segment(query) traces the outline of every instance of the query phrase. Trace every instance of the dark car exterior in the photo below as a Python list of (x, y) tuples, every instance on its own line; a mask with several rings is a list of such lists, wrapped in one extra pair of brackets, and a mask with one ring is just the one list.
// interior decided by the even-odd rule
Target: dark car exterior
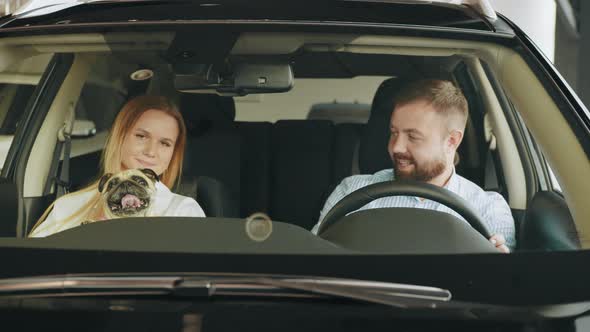
[[(381, 305), (352, 298), (310, 296), (305, 291), (267, 296), (258, 289), (252, 293), (203, 296), (203, 292), (155, 292), (143, 288), (99, 294), (91, 283), (87, 292), (71, 292), (64, 280), (61, 287), (20, 293), (9, 284), (0, 297), (5, 319), (28, 330), (37, 327), (108, 330), (152, 328), (156, 330), (192, 328), (216, 330), (243, 329), (385, 329), (400, 327), (412, 330), (438, 329), (493, 330), (581, 330), (590, 297), (587, 234), (590, 227), (584, 187), (590, 179), (590, 113), (547, 58), (513, 22), (484, 8), (488, 3), (475, 1), (470, 5), (430, 4), (408, 1), (328, 1), (316, 3), (164, 1), (100, 1), (77, 4), (38, 16), (35, 11), (4, 17), (0, 23), (0, 45), (53, 53), (34, 90), (25, 100), (1, 176), (0, 192), (3, 217), (0, 255), (4, 264), (2, 279), (42, 276), (167, 276), (238, 275), (242, 277), (299, 276), (354, 279), (431, 286), (451, 291), (453, 303), (443, 308)], [(373, 63), (344, 54), (347, 71), (331, 67), (318, 56), (307, 62), (293, 51), (295, 79), (339, 78), (359, 75), (401, 76), (432, 68), (427, 64), (444, 56), (487, 59), (478, 75), (490, 78), (482, 85), (472, 70), (459, 66), (452, 74), (461, 79), (474, 98), (474, 109), (487, 103), (480, 95), (495, 94), (497, 107), (503, 111), (515, 144), (512, 156), (518, 156), (520, 170), (501, 177), (517, 223), (518, 250), (509, 255), (483, 253), (431, 254), (357, 252), (313, 236), (296, 222), (273, 223), (273, 233), (269, 241), (256, 242), (244, 237), (245, 214), (232, 219), (220, 216), (195, 225), (194, 221), (162, 219), (158, 227), (137, 221), (124, 224), (92, 225), (44, 239), (26, 239), (36, 215), (54, 198), (54, 194), (30, 195), (30, 157), (36, 155), (35, 142), (76, 60), (77, 53), (116, 54), (123, 64), (134, 63), (135, 51), (149, 49), (151, 42), (158, 51), (157, 64), (215, 63), (223, 68), (223, 59), (240, 45), (249, 52), (259, 36), (268, 58), (283, 54), (282, 50), (296, 44), (312, 53), (324, 47), (345, 53), (374, 55)], [(522, 107), (533, 104), (531, 96), (520, 96), (522, 82), (535, 82), (530, 91), (545, 91), (537, 100), (552, 102), (540, 115)], [(371, 46), (386, 46), (390, 38), (397, 61), (385, 70), (379, 56), (393, 55)], [(556, 166), (564, 191), (558, 192), (551, 182), (549, 164)], [(547, 138), (546, 122), (561, 117), (555, 127), (568, 129)], [(335, 36), (333, 42), (312, 39), (314, 35)], [(119, 33), (140, 36), (135, 45)], [(417, 243), (437, 237), (424, 231)], [(141, 83), (125, 85), (128, 92), (142, 88)], [(293, 43), (265, 42), (286, 40), (293, 35)], [(404, 56), (415, 57), (406, 67)], [(296, 192), (298, 179), (293, 181), (291, 190)], [(252, 39), (239, 39), (251, 32)], [(272, 203), (268, 212), (274, 220)], [(74, 155), (72, 173), (77, 170)], [(403, 44), (413, 39), (423, 42)], [(245, 52), (235, 57), (249, 58)], [(509, 77), (522, 75), (523, 81)], [(145, 226), (145, 233), (134, 231)]]

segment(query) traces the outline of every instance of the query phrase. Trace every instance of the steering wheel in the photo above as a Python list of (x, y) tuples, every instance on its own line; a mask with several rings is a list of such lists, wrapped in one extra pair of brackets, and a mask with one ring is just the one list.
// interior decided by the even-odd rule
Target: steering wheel
[(346, 196), (335, 205), (327, 214), (319, 226), (317, 234), (321, 234), (329, 228), (340, 221), (349, 213), (356, 210), (377, 199), (390, 196), (416, 196), (432, 200), (442, 204), (454, 210), (460, 215), (476, 230), (488, 240), (491, 236), (490, 232), (479, 215), (471, 206), (467, 201), (458, 195), (446, 189), (430, 184), (422, 182), (402, 180), (395, 180), (373, 184), (359, 189)]

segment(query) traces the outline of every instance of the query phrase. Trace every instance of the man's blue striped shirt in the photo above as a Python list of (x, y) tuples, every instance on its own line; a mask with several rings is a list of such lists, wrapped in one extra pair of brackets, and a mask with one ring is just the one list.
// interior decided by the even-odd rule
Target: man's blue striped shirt
[[(516, 245), (514, 220), (509, 206), (502, 196), (495, 192), (487, 192), (472, 182), (457, 174), (453, 173), (445, 188), (457, 194), (469, 202), (482, 218), (491, 233), (503, 235), (506, 239), (506, 245), (513, 251)], [(345, 178), (336, 188), (328, 198), (321, 212), (318, 222), (311, 231), (316, 235), (320, 223), (336, 203), (349, 194), (363, 187), (376, 183), (394, 180), (393, 169), (386, 169), (371, 175), (356, 175)], [(442, 204), (430, 200), (407, 196), (394, 196), (376, 199), (358, 210), (391, 207), (404, 207), (429, 209), (449, 213), (465, 221), (458, 213)]]

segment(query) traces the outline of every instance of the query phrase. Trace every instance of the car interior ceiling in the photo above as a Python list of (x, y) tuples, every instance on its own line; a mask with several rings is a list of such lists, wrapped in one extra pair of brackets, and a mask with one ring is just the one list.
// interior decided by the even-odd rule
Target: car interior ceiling
[[(469, 102), (470, 115), (464, 139), (459, 151), (460, 159), (457, 172), (486, 190), (496, 191), (507, 197), (506, 185), (502, 175), (499, 157), (491, 153), (483, 133), (485, 110), (472, 83), (458, 78), (462, 77), (456, 71), (463, 65), (459, 57), (422, 57), (395, 55), (359, 54), (336, 52), (299, 52), (290, 59), (296, 78), (348, 78), (365, 75), (379, 75), (393, 77), (384, 81), (375, 92), (370, 108), (367, 122), (341, 120), (336, 111), (332, 118), (296, 120), (262, 121), (236, 121), (236, 107), (233, 97), (196, 93), (176, 93), (179, 107), (187, 123), (188, 136), (182, 182), (174, 191), (197, 198), (207, 216), (246, 217), (255, 212), (265, 212), (274, 220), (288, 222), (310, 230), (316, 222), (323, 204), (330, 193), (342, 179), (350, 175), (372, 173), (392, 166), (386, 149), (389, 132), (388, 123), (395, 93), (409, 79), (420, 77), (435, 77), (450, 78), (462, 87)], [(100, 151), (71, 158), (70, 182), (73, 190), (80, 188), (98, 175)], [(117, 110), (127, 98), (149, 91), (154, 82), (132, 82), (128, 80), (128, 95), (110, 99), (108, 90), (89, 84), (82, 89), (82, 97), (89, 96), (88, 100), (109, 100), (112, 104), (106, 108)], [(79, 103), (77, 112), (84, 108), (90, 118), (96, 118), (97, 127), (108, 128), (115, 114), (106, 115), (98, 110), (96, 105)], [(146, 53), (138, 56), (144, 62), (135, 64), (140, 68), (157, 63), (165, 72), (169, 56)], [(128, 63), (137, 58), (131, 51), (112, 54), (118, 59)], [(39, 210), (27, 222), (29, 229), (43, 210)], [(515, 215), (518, 230), (522, 215)], [(571, 224), (566, 223), (567, 232), (572, 233)], [(333, 100), (332, 96), (326, 96), (326, 102)], [(557, 216), (565, 221), (567, 216)]]

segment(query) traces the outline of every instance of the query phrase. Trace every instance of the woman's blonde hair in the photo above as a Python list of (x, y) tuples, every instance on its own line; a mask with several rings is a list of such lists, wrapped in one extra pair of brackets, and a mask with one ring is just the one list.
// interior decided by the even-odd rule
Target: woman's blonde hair
[[(94, 206), (96, 206), (100, 199), (98, 191), (98, 180), (105, 173), (120, 173), (122, 164), (121, 148), (125, 139), (139, 119), (147, 110), (156, 110), (161, 111), (174, 118), (177, 122), (179, 131), (169, 165), (163, 173), (159, 174), (161, 182), (169, 188), (172, 188), (180, 179), (186, 142), (186, 127), (182, 116), (177, 107), (168, 98), (161, 96), (154, 96), (144, 95), (133, 98), (125, 104), (117, 115), (114, 121), (106, 141), (104, 149), (101, 156), (101, 166), (99, 175), (96, 180), (84, 188), (69, 194), (64, 197), (94, 190), (96, 193), (92, 198), (77, 211), (63, 221), (64, 224), (83, 217), (87, 219), (92, 212)], [(45, 220), (55, 204), (51, 204), (32, 228), (31, 233)]]

